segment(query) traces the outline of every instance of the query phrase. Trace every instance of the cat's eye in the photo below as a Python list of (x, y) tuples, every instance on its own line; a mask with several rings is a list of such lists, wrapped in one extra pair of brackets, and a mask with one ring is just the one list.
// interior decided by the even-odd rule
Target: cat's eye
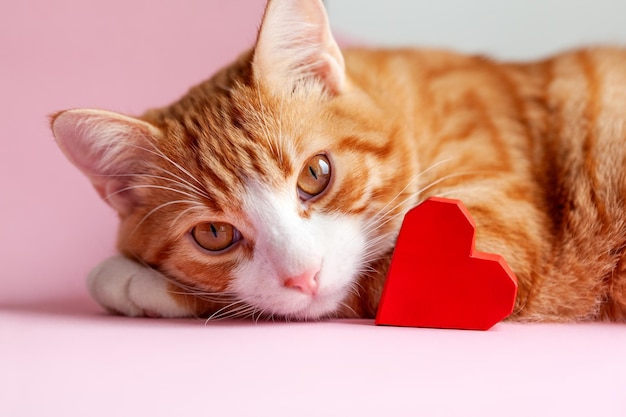
[(228, 248), (241, 239), (241, 236), (238, 230), (233, 226), (227, 223), (217, 222), (205, 222), (197, 225), (192, 229), (191, 234), (196, 243), (202, 248), (208, 251), (217, 252), (224, 250)]
[(325, 154), (318, 154), (308, 160), (300, 172), (297, 183), (300, 196), (303, 200), (308, 200), (322, 193), (329, 185), (331, 178), (331, 163)]

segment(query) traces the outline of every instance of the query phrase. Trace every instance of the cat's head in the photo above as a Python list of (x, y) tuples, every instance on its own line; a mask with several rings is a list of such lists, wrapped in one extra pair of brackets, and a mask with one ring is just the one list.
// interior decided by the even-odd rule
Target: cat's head
[(255, 48), (170, 106), (149, 111), (139, 119), (101, 110), (71, 109), (53, 116), (52, 127), (57, 141), (69, 159), (88, 176), (103, 199), (120, 213), (119, 251), (152, 266), (185, 287), (205, 293), (227, 293), (262, 313), (297, 318), (315, 318), (336, 313), (352, 292), (366, 291), (369, 281), (358, 282), (378, 259), (390, 253), (402, 216), (407, 207), (406, 196), (415, 190), (408, 186), (413, 172), (411, 152), (400, 138), (404, 129), (369, 95), (365, 93), (347, 69), (341, 52), (331, 34), (324, 8), (320, 0), (273, 0), (268, 4)]

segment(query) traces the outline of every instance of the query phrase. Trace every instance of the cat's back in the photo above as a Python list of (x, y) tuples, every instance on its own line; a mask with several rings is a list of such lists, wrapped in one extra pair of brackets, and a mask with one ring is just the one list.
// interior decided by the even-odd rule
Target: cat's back
[[(566, 84), (570, 87), (581, 88), (588, 84), (592, 88), (603, 78), (611, 77), (607, 81), (622, 85), (626, 77), (626, 48), (606, 46), (571, 50), (533, 60), (514, 62), (503, 61), (482, 55), (465, 54), (443, 49), (409, 48), (392, 49), (376, 48), (348, 48), (343, 51), (348, 75), (357, 86), (370, 90), (379, 90), (396, 85), (410, 87), (407, 82), (426, 84), (439, 81), (453, 73), (457, 78), (457, 85), (476, 81), (475, 75), (488, 75), (482, 81), (502, 81), (502, 77), (507, 77), (520, 87), (524, 84), (539, 84), (545, 87), (560, 87)], [(556, 88), (548, 93), (558, 93)], [(476, 88), (481, 86), (473, 84)]]
[[(516, 315), (532, 319), (556, 319), (600, 317), (618, 318), (626, 315), (626, 291), (618, 290), (626, 279), (626, 190), (626, 50), (615, 46), (573, 50), (531, 62), (502, 62), (484, 57), (429, 50), (347, 50), (345, 56), (349, 75), (356, 86), (365, 90), (395, 117), (399, 114), (413, 129), (411, 140), (418, 142), (416, 157), (423, 169), (443, 161), (451, 161), (421, 177), (428, 194), (460, 198), (468, 205), (479, 226), (477, 245), (479, 249), (504, 254), (518, 275), (520, 290)], [(459, 176), (465, 172), (476, 172), (475, 176)]]
[[(558, 164), (570, 157), (597, 158), (601, 168), (608, 153), (621, 156), (626, 133), (626, 49), (615, 47), (596, 47), (568, 51), (534, 61), (522, 62), (504, 62), (478, 55), (470, 55), (441, 50), (417, 49), (349, 49), (345, 51), (346, 66), (349, 78), (355, 87), (365, 90), (372, 99), (380, 104), (379, 108), (411, 125), (413, 131), (412, 140), (426, 143), (427, 148), (476, 136), (475, 127), (489, 126), (492, 135), (498, 138), (490, 143), (508, 149), (516, 159), (526, 159), (536, 170), (546, 166), (545, 158), (553, 158), (550, 165)], [(468, 148), (476, 147), (479, 141), (468, 141)], [(434, 162), (436, 152), (431, 159), (421, 163)], [(559, 148), (558, 155), (552, 155)], [(465, 130), (458, 126), (468, 126)]]

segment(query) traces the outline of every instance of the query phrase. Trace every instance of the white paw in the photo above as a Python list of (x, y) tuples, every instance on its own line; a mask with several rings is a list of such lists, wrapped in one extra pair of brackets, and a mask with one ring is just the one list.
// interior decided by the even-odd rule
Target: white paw
[(122, 256), (118, 255), (109, 258), (97, 265), (90, 273), (87, 280), (88, 288), (93, 298), (104, 307), (109, 310), (129, 316), (172, 317), (186, 317), (191, 315), (190, 311), (176, 301), (168, 290), (167, 280), (158, 272)]

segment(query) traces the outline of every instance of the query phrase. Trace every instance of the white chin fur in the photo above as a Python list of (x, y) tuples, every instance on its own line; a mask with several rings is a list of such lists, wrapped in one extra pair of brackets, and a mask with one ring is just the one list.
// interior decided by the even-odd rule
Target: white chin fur
[[(237, 294), (241, 300), (251, 305), (264, 315), (300, 319), (315, 319), (331, 316), (341, 307), (341, 303), (350, 292), (360, 266), (365, 248), (365, 242), (360, 220), (354, 216), (314, 213), (307, 219), (299, 216), (293, 200), (288, 194), (282, 198), (274, 192), (267, 192), (257, 187), (251, 187), (249, 201), (255, 201), (254, 205), (246, 208), (256, 229), (256, 240), (253, 260), (241, 264), (229, 289)], [(318, 290), (316, 295), (308, 295), (292, 288), (286, 288), (282, 285), (281, 278), (297, 275), (321, 264), (321, 268), (318, 274)]]

